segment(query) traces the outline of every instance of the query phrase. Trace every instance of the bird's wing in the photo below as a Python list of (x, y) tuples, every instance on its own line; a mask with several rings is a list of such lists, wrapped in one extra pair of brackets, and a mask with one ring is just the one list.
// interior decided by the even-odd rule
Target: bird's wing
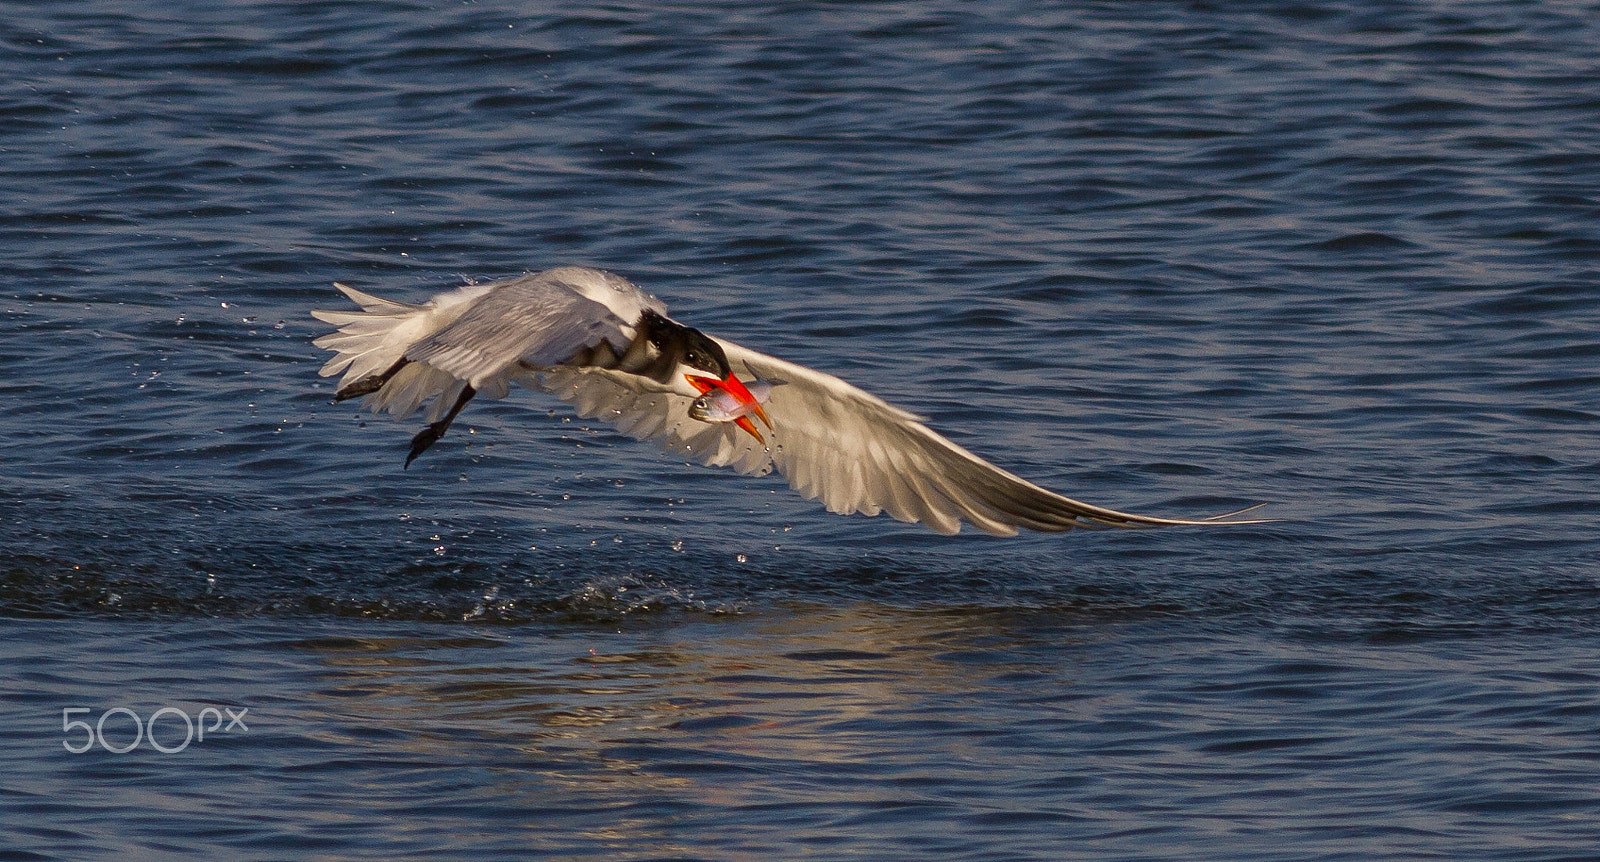
[(622, 319), (610, 308), (575, 291), (547, 272), (500, 283), (475, 301), (453, 321), (407, 348), (405, 359), (421, 362), (480, 388), (489, 379), (506, 373), (517, 362), (540, 366), (561, 363), (583, 348), (608, 340), (619, 350), (625, 350), (632, 334), (631, 321)]
[(689, 398), (666, 392), (641, 390), (630, 375), (598, 370), (558, 369), (544, 377), (543, 389), (573, 403), (582, 416), (606, 420), (636, 439), (651, 439), (710, 466), (730, 466), (745, 474), (761, 474), (775, 468), (804, 497), (821, 500), (832, 513), (876, 515), (883, 511), (904, 522), (922, 522), (943, 535), (957, 533), (963, 520), (992, 535), (1015, 535), (1020, 528), (1051, 532), (1088, 528), (1217, 524), (1219, 519), (1185, 520), (1135, 515), (1082, 503), (1038, 487), (985, 461), (927, 428), (917, 417), (835, 377), (718, 339), (736, 375), (785, 382), (773, 389), (765, 408), (773, 424), (765, 447), (730, 424), (706, 424), (687, 417)]

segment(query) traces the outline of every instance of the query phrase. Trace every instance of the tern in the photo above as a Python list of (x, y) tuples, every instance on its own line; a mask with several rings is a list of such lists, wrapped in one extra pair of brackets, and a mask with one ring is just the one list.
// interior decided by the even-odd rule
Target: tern
[(1022, 529), (1059, 533), (1076, 528), (1139, 527), (1260, 523), (1235, 517), (1244, 511), (1193, 520), (1136, 515), (1088, 504), (1051, 492), (995, 466), (929, 429), (920, 418), (829, 374), (760, 353), (672, 320), (661, 302), (618, 274), (585, 267), (565, 266), (510, 279), (458, 287), (419, 305), (384, 299), (336, 282), (335, 286), (362, 310), (314, 310), (312, 316), (339, 329), (312, 342), (336, 354), (319, 372), (324, 377), (343, 373), (334, 402), (364, 396), (366, 407), (404, 419), (431, 399), (426, 427), (413, 437), (405, 467), (438, 440), (474, 395), (502, 399), (512, 382), (568, 401), (581, 417), (603, 419), (634, 439), (649, 440), (708, 466), (730, 467), (747, 476), (779, 472), (797, 492), (839, 514), (889, 515), (903, 522), (921, 522), (941, 534), (956, 534), (963, 521), (991, 535), (1014, 536)]

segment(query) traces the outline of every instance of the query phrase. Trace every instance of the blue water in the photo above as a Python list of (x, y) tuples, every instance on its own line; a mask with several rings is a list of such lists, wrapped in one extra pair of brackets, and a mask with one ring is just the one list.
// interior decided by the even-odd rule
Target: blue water
[[(0, 859), (335, 859), (1568, 860), (1600, 857), (1600, 540), (1595, 529), (1600, 338), (1600, 4), (1010, 4), (139, 3), (87, 0), (6, 5), (0, 20), (0, 544)], [(599, 264), (643, 283), (689, 324), (852, 379), (1011, 470), (1081, 500), (1153, 515), (1202, 516), (1262, 501), (1278, 523), (1249, 527), (990, 538), (826, 513), (780, 483), (691, 467), (529, 392), (471, 406), (444, 440), (404, 472), (405, 445), (416, 428), (331, 405), (310, 308), (343, 306), (332, 280), (400, 298), (563, 263)], [(240, 725), (179, 746), (204, 709), (243, 711)]]

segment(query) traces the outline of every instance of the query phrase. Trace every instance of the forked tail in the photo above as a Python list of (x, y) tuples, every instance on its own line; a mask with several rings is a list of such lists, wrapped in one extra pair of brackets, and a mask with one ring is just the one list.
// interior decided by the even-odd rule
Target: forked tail
[(365, 395), (364, 405), (376, 412), (389, 411), (397, 420), (407, 417), (433, 398), (427, 417), (430, 425), (414, 439), (407, 464), (440, 437), (474, 392), (466, 382), (423, 362), (411, 362), (406, 356), (408, 349), (437, 330), (434, 305), (416, 305), (378, 298), (343, 284), (334, 285), (363, 309), (359, 311), (312, 310), (312, 317), (338, 327), (338, 331), (316, 338), (312, 344), (336, 353), (318, 372), (326, 378), (344, 372), (334, 396), (335, 403)]

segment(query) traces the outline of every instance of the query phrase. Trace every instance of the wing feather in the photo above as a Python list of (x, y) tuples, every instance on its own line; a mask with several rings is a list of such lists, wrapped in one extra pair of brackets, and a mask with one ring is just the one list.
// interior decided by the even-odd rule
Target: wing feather
[(831, 511), (870, 511), (881, 508), (898, 518), (922, 521), (939, 532), (956, 532), (961, 520), (995, 535), (1014, 535), (1018, 528), (1057, 532), (1078, 528), (1216, 524), (1209, 519), (1169, 519), (1132, 514), (1083, 503), (1039, 487), (984, 460), (926, 427), (917, 417), (835, 377), (722, 341), (732, 365), (754, 377), (784, 380), (787, 385), (775, 387), (767, 411), (773, 418), (774, 466), (808, 497), (821, 497)]
[(832, 376), (719, 340), (733, 369), (743, 379), (782, 380), (765, 407), (774, 424), (765, 447), (730, 424), (708, 424), (688, 418), (689, 396), (652, 388), (637, 376), (606, 369), (560, 367), (543, 373), (539, 387), (573, 404), (581, 416), (612, 422), (624, 435), (650, 440), (708, 466), (728, 466), (747, 475), (777, 470), (803, 497), (820, 500), (829, 511), (844, 514), (889, 515), (906, 522), (922, 522), (941, 534), (957, 533), (963, 520), (986, 533), (1014, 536), (1020, 528), (1057, 533), (1069, 529), (1217, 523), (1213, 521), (1155, 518), (1089, 505), (1045, 490), (991, 464), (927, 428), (918, 417)]
[(450, 323), (409, 347), (404, 354), (408, 360), (425, 363), (478, 386), (493, 378), (505, 376), (507, 370), (518, 363), (544, 367), (562, 362), (576, 353), (605, 339), (622, 350), (631, 338), (631, 323), (616, 315), (608, 306), (578, 293), (565, 282), (546, 272), (501, 282), (479, 298)]

